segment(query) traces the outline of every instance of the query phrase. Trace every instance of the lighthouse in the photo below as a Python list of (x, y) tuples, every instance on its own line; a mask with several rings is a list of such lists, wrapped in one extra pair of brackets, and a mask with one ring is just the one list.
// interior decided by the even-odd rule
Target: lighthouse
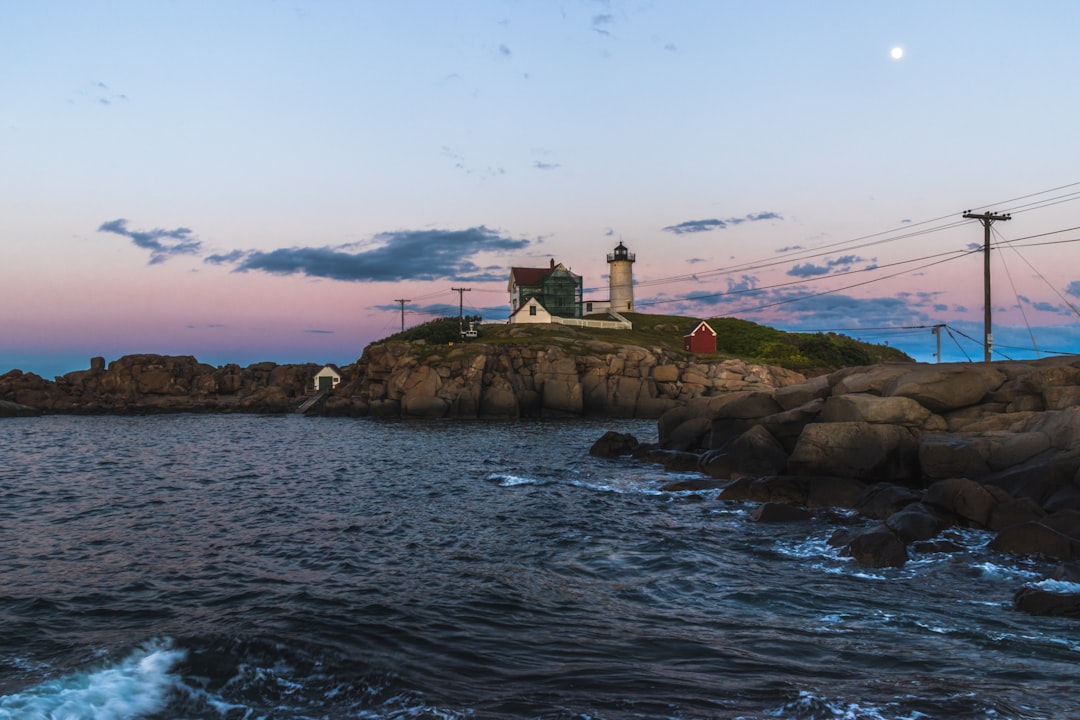
[(621, 241), (617, 247), (607, 255), (607, 261), (609, 265), (609, 287), (610, 309), (616, 312), (633, 311), (634, 306), (632, 266), (635, 261), (635, 254), (628, 251)]

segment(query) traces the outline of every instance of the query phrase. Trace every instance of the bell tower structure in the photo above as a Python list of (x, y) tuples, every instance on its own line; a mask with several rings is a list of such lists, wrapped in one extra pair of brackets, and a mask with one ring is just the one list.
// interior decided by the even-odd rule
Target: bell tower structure
[(609, 265), (609, 287), (610, 309), (616, 312), (633, 311), (634, 306), (632, 266), (635, 261), (635, 254), (630, 252), (621, 241), (617, 247), (607, 255), (607, 261)]

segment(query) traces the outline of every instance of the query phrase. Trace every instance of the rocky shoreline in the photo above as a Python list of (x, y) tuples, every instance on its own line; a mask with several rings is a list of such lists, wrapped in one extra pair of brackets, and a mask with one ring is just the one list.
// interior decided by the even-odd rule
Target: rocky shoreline
[[(830, 508), (854, 509), (858, 521), (835, 532), (829, 543), (861, 564), (874, 567), (902, 566), (914, 552), (958, 552), (961, 548), (944, 537), (949, 527), (978, 528), (993, 533), (990, 548), (1017, 556), (1038, 556), (1060, 562), (1053, 577), (1060, 587), (1080, 589), (1080, 525), (1080, 361), (1075, 356), (1026, 362), (1012, 361), (991, 364), (885, 365), (846, 369), (796, 385), (699, 399), (665, 413), (658, 421), (659, 445), (642, 447), (633, 438), (610, 433), (596, 442), (591, 453), (603, 456), (631, 455), (676, 471), (698, 470), (703, 477), (669, 484), (668, 491), (719, 488), (719, 501), (757, 503), (753, 518), (762, 522), (794, 522)], [(1015, 595), (1016, 608), (1032, 613), (1080, 617), (1080, 593), (1025, 586)]]
[(584, 340), (567, 347), (552, 343), (509, 345), (472, 343), (450, 347), (414, 342), (392, 342), (369, 346), (354, 365), (342, 369), (342, 382), (330, 394), (315, 397), (313, 378), (322, 366), (314, 364), (292, 365), (211, 366), (189, 356), (129, 355), (107, 364), (103, 358), (93, 358), (90, 369), (66, 374), (51, 381), (15, 369), (0, 376), (0, 417), (41, 414), (137, 414), (167, 412), (234, 412), (279, 413), (303, 409), (308, 414), (360, 417), (450, 418), (619, 417), (653, 418), (698, 398), (750, 389), (770, 389), (806, 381), (800, 373), (734, 359), (712, 364), (688, 360), (662, 349)]

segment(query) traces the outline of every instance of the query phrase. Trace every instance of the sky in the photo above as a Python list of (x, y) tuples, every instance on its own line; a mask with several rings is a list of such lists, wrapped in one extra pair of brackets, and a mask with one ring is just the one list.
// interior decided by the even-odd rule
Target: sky
[(930, 2), (669, 0), (410, 1), (135, 0), (0, 2), (0, 373), (16, 368), (49, 378), (131, 353), (190, 354), (207, 363), (354, 362), (370, 341), (459, 309), (498, 322), (509, 316), (508, 269), (561, 262), (583, 277), (587, 299), (607, 298), (607, 254), (621, 241), (633, 252), (637, 310), (702, 318), (731, 316), (802, 332), (834, 332), (898, 347), (919, 360), (934, 360), (939, 337), (943, 361), (982, 360), (984, 225), (964, 212), (1010, 214), (990, 225), (994, 359), (1080, 352), (1080, 167), (1075, 127), (1080, 98), (1072, 89), (1080, 62), (1080, 4), (1067, 0)]

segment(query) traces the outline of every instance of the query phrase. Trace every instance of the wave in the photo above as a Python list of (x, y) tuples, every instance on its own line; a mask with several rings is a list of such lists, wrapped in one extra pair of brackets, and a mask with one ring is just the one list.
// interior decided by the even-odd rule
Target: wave
[(166, 707), (170, 693), (176, 688), (179, 679), (171, 670), (186, 657), (184, 651), (174, 649), (170, 640), (156, 640), (136, 650), (117, 664), (92, 671), (73, 673), (57, 679), (48, 681), (19, 693), (0, 697), (0, 720), (47, 720), (60, 717), (66, 720), (119, 720), (144, 717), (160, 712)]

